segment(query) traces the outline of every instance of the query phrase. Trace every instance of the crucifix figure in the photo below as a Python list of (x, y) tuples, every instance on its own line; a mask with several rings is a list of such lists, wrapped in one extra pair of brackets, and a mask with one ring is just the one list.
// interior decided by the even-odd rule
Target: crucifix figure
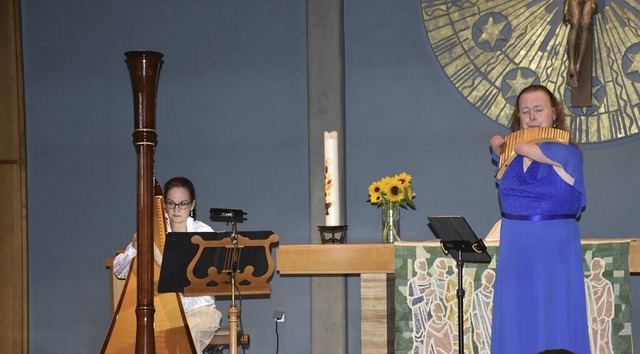
[(581, 67), (585, 60), (588, 48), (591, 48), (590, 44), (591, 38), (591, 31), (593, 16), (597, 11), (597, 0), (564, 0), (563, 24), (569, 25), (569, 31), (567, 40), (568, 58), (567, 84), (573, 88), (578, 87), (578, 83), (581, 75)]

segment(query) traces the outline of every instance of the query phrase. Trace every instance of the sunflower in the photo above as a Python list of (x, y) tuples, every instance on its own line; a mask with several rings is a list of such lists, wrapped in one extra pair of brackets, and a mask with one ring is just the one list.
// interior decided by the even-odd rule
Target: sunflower
[(382, 185), (381, 181), (376, 181), (371, 184), (368, 189), (369, 198), (369, 202), (373, 204), (379, 204), (382, 200), (383, 197), (382, 192)]
[(412, 179), (411, 175), (408, 174), (404, 172), (401, 173), (397, 175), (396, 174), (396, 179), (397, 179), (401, 182), (403, 186), (409, 186), (411, 183), (411, 179)]
[(402, 182), (398, 179), (389, 179), (389, 182), (385, 185), (385, 189), (384, 193), (390, 202), (402, 202), (405, 197), (404, 188)]

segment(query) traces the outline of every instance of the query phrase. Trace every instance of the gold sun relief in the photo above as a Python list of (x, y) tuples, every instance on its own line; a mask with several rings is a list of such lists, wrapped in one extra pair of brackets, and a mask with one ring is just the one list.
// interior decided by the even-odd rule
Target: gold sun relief
[(489, 118), (506, 127), (518, 92), (527, 85), (536, 83), (546, 85), (564, 102), (570, 118), (571, 133), (575, 141), (581, 143), (595, 143), (615, 140), (638, 134), (640, 123), (640, 10), (637, 2), (618, 0), (599, 0), (597, 13), (593, 17), (593, 57), (591, 82), (592, 94), (590, 107), (570, 108), (571, 90), (566, 81), (568, 69), (567, 42), (569, 26), (563, 25), (563, 0), (421, 0), (422, 16), (430, 44), (444, 71), (458, 91), (472, 104)]

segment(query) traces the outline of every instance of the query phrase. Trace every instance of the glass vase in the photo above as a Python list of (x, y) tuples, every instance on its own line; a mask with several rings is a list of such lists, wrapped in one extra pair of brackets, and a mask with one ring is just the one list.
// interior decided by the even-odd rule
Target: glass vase
[(382, 205), (382, 243), (393, 243), (396, 241), (400, 240), (400, 214), (399, 207), (398, 203), (386, 203)]

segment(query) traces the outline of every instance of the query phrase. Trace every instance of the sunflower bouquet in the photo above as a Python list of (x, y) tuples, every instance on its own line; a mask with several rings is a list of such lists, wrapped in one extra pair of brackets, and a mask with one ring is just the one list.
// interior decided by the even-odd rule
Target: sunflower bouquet
[(413, 201), (415, 197), (411, 186), (412, 176), (403, 172), (394, 176), (387, 176), (378, 181), (373, 182), (368, 188), (369, 202), (382, 208), (383, 215), (383, 231), (382, 236), (383, 242), (392, 242), (399, 238), (399, 217), (398, 208), (400, 207), (405, 209), (410, 208), (415, 210), (416, 207)]
[(413, 201), (415, 194), (413, 193), (411, 184), (412, 178), (409, 174), (403, 172), (397, 175), (385, 177), (378, 181), (373, 182), (368, 189), (369, 198), (368, 200), (372, 205), (383, 206), (386, 204), (394, 203), (401, 207), (406, 209), (408, 207), (415, 210), (416, 207)]

